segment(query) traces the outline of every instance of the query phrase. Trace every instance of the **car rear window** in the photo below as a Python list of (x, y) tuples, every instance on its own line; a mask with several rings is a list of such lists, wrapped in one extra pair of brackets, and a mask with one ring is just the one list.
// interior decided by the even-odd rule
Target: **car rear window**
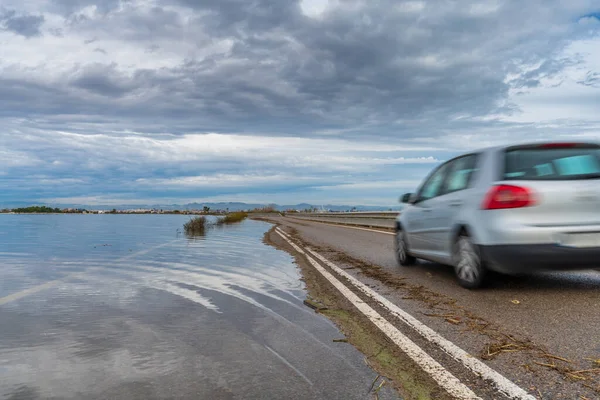
[(567, 180), (590, 179), (600, 179), (600, 148), (595, 146), (553, 147), (529, 147), (507, 149), (505, 153), (504, 170), (503, 180)]

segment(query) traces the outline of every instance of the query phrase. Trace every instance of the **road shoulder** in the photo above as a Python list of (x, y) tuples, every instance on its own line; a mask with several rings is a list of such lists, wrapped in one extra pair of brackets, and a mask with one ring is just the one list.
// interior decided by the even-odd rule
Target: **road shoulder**
[(308, 294), (307, 305), (333, 322), (344, 335), (340, 340), (340, 345), (353, 345), (365, 356), (364, 362), (377, 372), (380, 376), (371, 389), (372, 394), (381, 385), (390, 385), (400, 392), (403, 398), (407, 399), (432, 400), (450, 400), (451, 398), (438, 387), (432, 379), (424, 374), (409, 360), (407, 356), (391, 346), (389, 340), (374, 326), (369, 321), (354, 310), (352, 305), (331, 286), (307, 261), (302, 255), (295, 251), (278, 235), (274, 228), (265, 234), (265, 243), (291, 254), (302, 273)]
[[(538, 398), (569, 399), (575, 398), (586, 399), (596, 398), (600, 392), (594, 378), (598, 376), (588, 372), (576, 373), (580, 371), (587, 371), (591, 366), (577, 365), (571, 361), (550, 352), (543, 346), (513, 332), (508, 332), (501, 326), (494, 325), (482, 317), (463, 307), (457, 306), (454, 299), (434, 292), (421, 285), (415, 285), (405, 279), (401, 275), (392, 273), (383, 268), (351, 257), (336, 249), (306, 240), (296, 228), (301, 228), (284, 220), (282, 227), (293, 236), (297, 243), (316, 250), (383, 295), (407, 310), (413, 315), (491, 367), (499, 371)], [(329, 295), (332, 289), (321, 290), (321, 296)], [(308, 274), (310, 270), (306, 271), (302, 267), (302, 272)], [(280, 219), (274, 222), (283, 223)]]

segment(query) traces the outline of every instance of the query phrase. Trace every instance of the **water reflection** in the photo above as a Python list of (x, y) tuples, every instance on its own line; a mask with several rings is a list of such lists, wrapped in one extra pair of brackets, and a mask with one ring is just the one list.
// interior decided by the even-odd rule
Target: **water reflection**
[[(289, 255), (262, 244), (262, 235), (270, 227), (263, 222), (247, 221), (241, 224), (207, 230), (204, 236), (190, 238), (182, 235), (181, 228), (188, 216), (149, 216), (79, 215), (25, 216), (0, 216), (0, 232), (6, 232), (0, 250), (0, 300), (0, 328), (0, 398), (106, 398), (117, 399), (188, 398), (192, 399), (247, 398), (362, 398), (374, 375), (364, 364), (360, 355), (352, 347), (331, 343), (340, 334), (330, 322), (301, 305), (306, 292)], [(385, 392), (381, 398), (389, 398), (395, 395)], [(54, 282), (40, 291), (35, 288)]]

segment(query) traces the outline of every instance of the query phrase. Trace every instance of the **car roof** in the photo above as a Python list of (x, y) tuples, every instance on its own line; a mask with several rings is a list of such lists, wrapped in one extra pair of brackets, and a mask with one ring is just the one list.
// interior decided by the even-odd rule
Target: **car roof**
[(493, 146), (478, 149), (474, 151), (468, 153), (488, 153), (500, 151), (510, 147), (521, 146), (525, 147), (532, 146), (548, 144), (566, 142), (571, 143), (593, 145), (599, 145), (599, 142), (589, 141), (576, 141), (570, 140), (566, 141), (554, 140), (550, 141), (546, 140), (547, 141), (523, 142), (518, 142), (510, 144)]

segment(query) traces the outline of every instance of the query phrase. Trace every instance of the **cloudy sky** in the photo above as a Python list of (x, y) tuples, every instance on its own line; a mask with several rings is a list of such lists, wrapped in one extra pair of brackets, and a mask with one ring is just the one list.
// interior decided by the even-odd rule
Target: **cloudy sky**
[(555, 138), (600, 139), (600, 5), (597, 0), (424, 0), (1, 0), (0, 15), (0, 204), (19, 202), (63, 204), (124, 204), (226, 201), (392, 205), (401, 193), (413, 189), (435, 164), (461, 152), (498, 143)]

